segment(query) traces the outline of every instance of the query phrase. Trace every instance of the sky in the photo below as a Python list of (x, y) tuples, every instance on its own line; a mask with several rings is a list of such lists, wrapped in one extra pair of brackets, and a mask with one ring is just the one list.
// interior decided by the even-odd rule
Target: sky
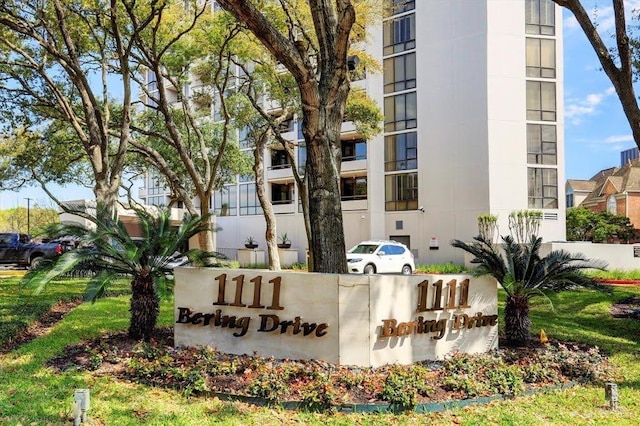
[[(611, 83), (600, 67), (597, 57), (577, 22), (570, 12), (563, 10), (564, 44), (564, 95), (565, 117), (565, 179), (588, 179), (603, 169), (620, 165), (620, 151), (635, 146), (628, 123), (624, 115), (619, 101)], [(53, 207), (53, 203), (43, 191), (37, 188), (27, 188), (17, 192), (0, 192), (0, 209), (4, 209), (19, 206), (35, 205)], [(612, 40), (613, 28), (613, 12), (610, 0), (583, 0), (585, 7), (595, 19), (602, 38), (606, 40)], [(70, 200), (93, 198), (91, 189), (73, 186), (64, 188), (53, 186), (52, 191), (59, 199)], [(629, 11), (640, 8), (640, 0), (625, 0), (625, 7)], [(561, 183), (558, 189), (563, 190), (565, 184)], [(630, 18), (627, 23), (632, 23)]]
[[(600, 66), (598, 59), (582, 30), (570, 12), (564, 10), (564, 91), (565, 113), (565, 169), (566, 179), (588, 179), (603, 169), (620, 165), (620, 151), (635, 147), (629, 125), (624, 115), (620, 102), (610, 81)], [(586, 0), (582, 2), (595, 20), (602, 39), (612, 40), (614, 25), (611, 0)], [(625, 0), (625, 8), (629, 11), (640, 8), (640, 0)], [(634, 23), (627, 17), (627, 24)]]

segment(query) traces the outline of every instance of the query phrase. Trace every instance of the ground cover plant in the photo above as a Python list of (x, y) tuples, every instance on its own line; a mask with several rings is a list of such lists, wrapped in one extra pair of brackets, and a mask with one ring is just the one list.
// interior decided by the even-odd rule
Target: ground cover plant
[[(532, 301), (532, 331), (544, 328), (551, 340), (572, 341), (597, 345), (608, 354), (613, 376), (620, 388), (620, 409), (614, 412), (607, 408), (602, 387), (598, 385), (578, 385), (568, 390), (548, 392), (485, 405), (428, 414), (334, 414), (284, 410), (274, 407), (260, 407), (238, 402), (226, 402), (212, 396), (197, 396), (198, 379), (177, 369), (165, 369), (177, 378), (195, 383), (191, 389), (143, 384), (141, 379), (120, 378), (126, 371), (108, 371), (110, 357), (115, 357), (106, 336), (125, 335), (128, 322), (126, 297), (107, 298), (92, 304), (82, 304), (73, 310), (48, 333), (0, 357), (0, 424), (62, 424), (68, 420), (74, 388), (90, 388), (92, 393), (91, 424), (173, 424), (177, 425), (210, 424), (449, 424), (635, 424), (640, 407), (640, 354), (638, 346), (640, 327), (637, 320), (613, 318), (610, 310), (615, 301), (640, 295), (638, 287), (621, 287), (614, 290), (613, 296), (590, 291), (570, 292), (551, 295), (554, 309), (542, 301)], [(402, 367), (387, 370), (387, 379), (376, 382), (378, 392), (408, 406), (414, 403), (414, 396), (433, 391), (430, 384), (413, 371)], [(517, 390), (520, 382), (505, 360), (504, 368), (490, 358), (475, 369), (487, 371), (494, 386)], [(274, 394), (284, 388), (262, 366), (271, 362), (266, 359), (263, 364), (253, 362), (251, 390), (256, 394)], [(89, 347), (94, 370), (70, 364), (60, 370), (58, 361), (75, 348)], [(307, 402), (321, 408), (335, 394), (319, 391), (330, 382), (317, 380), (317, 386), (308, 387)], [(158, 340), (155, 345), (131, 344), (138, 356), (138, 370), (144, 371), (145, 354), (156, 355), (156, 351), (168, 350)], [(172, 324), (172, 304), (167, 301), (162, 304), (159, 326), (165, 329)], [(343, 381), (354, 387), (367, 382), (359, 374), (343, 375)], [(450, 386), (467, 387), (470, 392), (482, 392), (483, 388), (473, 390), (474, 379), (467, 382), (458, 377)], [(570, 365), (580, 364), (576, 360), (588, 359), (588, 350), (571, 351), (577, 357)], [(2, 281), (4, 292), (1, 296), (11, 298), (10, 285), (17, 285), (15, 281)], [(456, 374), (463, 375), (468, 361), (454, 363)], [(531, 368), (530, 376), (544, 376), (546, 370)], [(326, 366), (321, 365), (320, 372), (326, 372)], [(228, 363), (217, 363), (221, 369)], [(501, 308), (505, 304), (501, 294)]]

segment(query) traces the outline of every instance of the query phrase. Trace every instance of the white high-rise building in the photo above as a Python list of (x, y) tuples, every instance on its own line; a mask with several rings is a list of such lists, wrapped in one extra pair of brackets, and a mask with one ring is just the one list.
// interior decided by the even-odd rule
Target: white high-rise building
[[(558, 182), (564, 182), (562, 19), (561, 9), (550, 0), (395, 0), (395, 14), (384, 17), (382, 25), (373, 30), (367, 52), (379, 58), (385, 72), (352, 82), (352, 87), (364, 88), (384, 111), (384, 133), (366, 141), (357, 134), (351, 122), (343, 124), (342, 203), (345, 236), (348, 247), (366, 239), (392, 239), (406, 243), (416, 255), (416, 263), (462, 262), (463, 253), (449, 244), (453, 238), (468, 240), (478, 234), (477, 217), (488, 212), (498, 216), (501, 235), (508, 234), (508, 216), (511, 211), (530, 209), (543, 211), (540, 234), (545, 241), (565, 240), (565, 199), (558, 194)], [(265, 223), (253, 182), (239, 180), (214, 196), (218, 224), (217, 243), (219, 248), (240, 248), (250, 235), (264, 248)], [(269, 193), (278, 217), (278, 234), (286, 233), (304, 262), (307, 245), (300, 203), (288, 159), (282, 150), (270, 149), (265, 170)], [(298, 121), (291, 121), (285, 138), (303, 142)], [(297, 155), (303, 165), (305, 153), (302, 142)]]

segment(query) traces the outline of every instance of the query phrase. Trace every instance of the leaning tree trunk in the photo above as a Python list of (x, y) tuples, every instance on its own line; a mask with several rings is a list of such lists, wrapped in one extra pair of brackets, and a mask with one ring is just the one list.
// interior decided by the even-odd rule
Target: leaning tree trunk
[(159, 313), (159, 298), (156, 292), (153, 283), (153, 279), (151, 275), (142, 273), (135, 276), (131, 283), (132, 294), (130, 304), (131, 319), (129, 329), (129, 337), (137, 340), (142, 339), (149, 341), (154, 330)]
[(507, 297), (504, 317), (505, 325), (505, 332), (508, 343), (514, 346), (524, 346), (528, 341), (530, 337), (530, 329), (531, 321), (529, 315), (529, 300), (526, 296), (520, 295), (512, 295)]

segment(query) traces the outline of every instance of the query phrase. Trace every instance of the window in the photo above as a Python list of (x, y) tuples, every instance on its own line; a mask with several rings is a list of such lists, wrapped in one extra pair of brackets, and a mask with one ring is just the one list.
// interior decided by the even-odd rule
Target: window
[(213, 194), (213, 209), (216, 215), (221, 216), (233, 216), (237, 215), (237, 185), (229, 185), (218, 191)]
[(411, 132), (409, 133), (398, 134), (385, 137), (385, 171), (406, 170), (417, 169), (417, 132)]
[(608, 197), (607, 202), (607, 211), (610, 213), (615, 214), (613, 215), (617, 214), (617, 205), (616, 200), (614, 195), (612, 195)]
[(388, 93), (407, 90), (416, 87), (416, 53), (411, 53), (409, 54), (403, 55), (385, 59), (383, 72), (384, 78), (384, 93)]
[(342, 157), (342, 161), (347, 161), (362, 160), (367, 158), (367, 148), (365, 140), (352, 140), (348, 141), (342, 141), (341, 144)]
[(544, 121), (556, 121), (556, 92), (555, 83), (550, 82), (532, 81), (526, 81), (527, 93), (526, 92), (527, 111), (527, 120)]
[(528, 207), (540, 209), (545, 208), (558, 208), (557, 169), (549, 168), (528, 168), (528, 191), (529, 195), (528, 202)]
[(566, 194), (566, 208), (570, 208), (574, 207), (574, 194), (571, 189), (570, 192)]
[(292, 119), (288, 119), (279, 123), (277, 128), (280, 133), (285, 133), (293, 131), (293, 121)]
[(255, 215), (262, 214), (262, 210), (257, 196), (255, 183), (250, 184), (244, 184), (239, 186), (240, 215)]
[(527, 77), (542, 78), (556, 78), (556, 73), (555, 69), (556, 65), (555, 60), (556, 56), (555, 49), (555, 39), (527, 38), (526, 41), (526, 73)]
[(385, 211), (414, 210), (418, 208), (418, 173), (408, 173), (404, 174), (387, 175), (385, 178)]
[(244, 148), (250, 148), (254, 147), (254, 141), (250, 138), (249, 133), (249, 127), (243, 127), (243, 128), (239, 130), (239, 146), (241, 149)]
[(275, 184), (271, 184), (271, 200), (273, 204), (290, 204), (293, 202), (294, 194), (294, 186), (292, 183), (280, 184)]
[(385, 126), (385, 131), (389, 132), (414, 128), (417, 128), (417, 97), (416, 92), (413, 92), (404, 94), (387, 97), (384, 100)]
[(307, 152), (306, 145), (302, 144), (301, 143), (298, 147), (298, 153), (297, 157), (298, 165), (298, 169), (301, 174), (304, 174), (306, 169)]
[(285, 150), (281, 149), (275, 149), (271, 151), (271, 165), (270, 170), (286, 168), (290, 167), (289, 160)]
[(151, 197), (147, 197), (147, 205), (150, 205), (160, 207), (165, 207), (166, 205), (166, 201), (164, 196), (155, 196)]
[(404, 12), (415, 9), (415, 0), (386, 0), (385, 9), (385, 16), (388, 16)]
[(404, 51), (415, 48), (416, 47), (415, 38), (415, 13), (398, 18), (389, 20), (384, 23), (383, 36), (384, 47), (383, 48), (383, 55), (387, 55)]
[(367, 199), (367, 176), (360, 176), (356, 177), (341, 178), (341, 201), (358, 200)]
[(527, 162), (530, 164), (538, 164), (557, 165), (557, 147), (556, 126), (552, 125), (531, 124), (527, 124), (527, 147), (528, 151)]
[(525, 30), (527, 34), (555, 35), (555, 6), (553, 0), (526, 0), (525, 7), (525, 21), (526, 23)]

